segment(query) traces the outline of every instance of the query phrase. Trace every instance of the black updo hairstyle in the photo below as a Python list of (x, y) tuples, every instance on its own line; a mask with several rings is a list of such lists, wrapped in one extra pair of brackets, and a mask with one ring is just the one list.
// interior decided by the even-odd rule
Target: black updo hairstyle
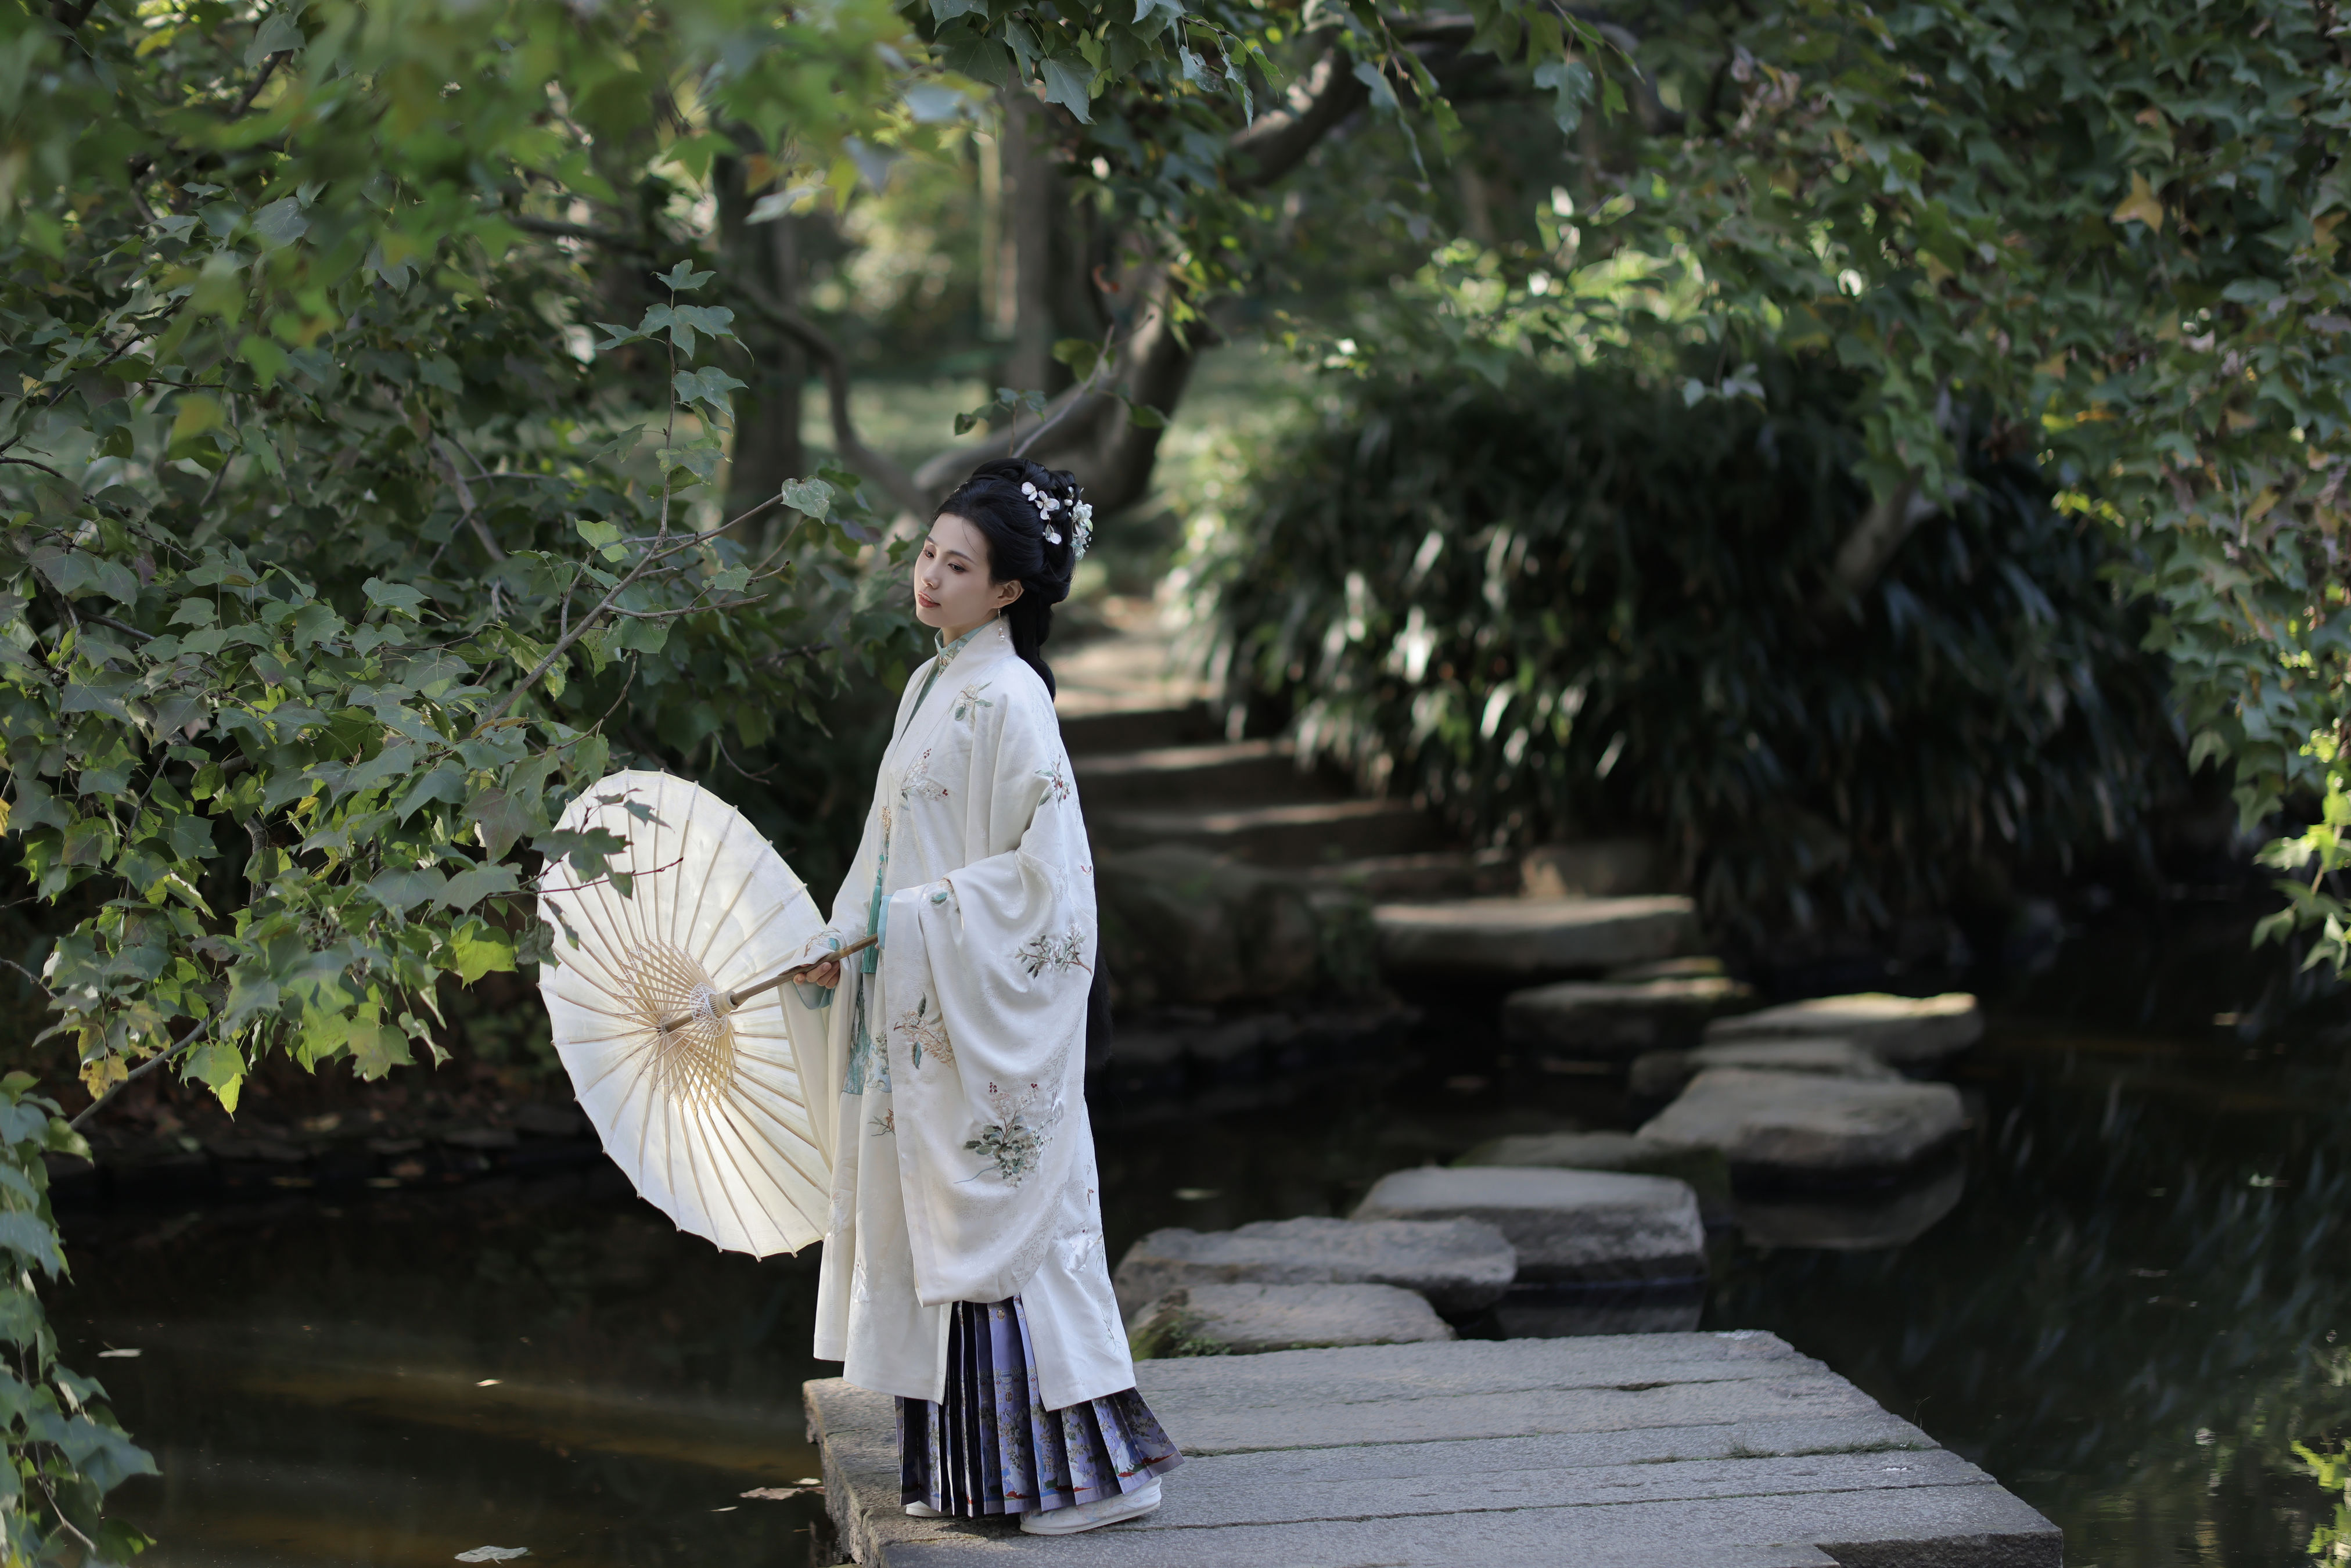
[[(1016, 653), (1039, 674), (1050, 695), (1057, 689), (1054, 677), (1040, 651), (1050, 633), (1053, 606), (1067, 597), (1076, 559), (1076, 525), (1072, 511), (1080, 492), (1073, 474), (1050, 470), (1025, 458), (1007, 457), (984, 461), (938, 507), (935, 516), (955, 515), (968, 520), (986, 538), (991, 581), (1019, 580), (1023, 592), (1002, 612)], [(1025, 483), (1059, 506), (1047, 517), (1021, 488)]]

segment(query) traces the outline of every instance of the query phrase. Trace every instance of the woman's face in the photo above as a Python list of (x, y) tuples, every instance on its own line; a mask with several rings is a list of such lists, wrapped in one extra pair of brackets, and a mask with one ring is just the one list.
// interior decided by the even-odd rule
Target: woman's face
[(912, 580), (917, 620), (953, 639), (987, 620), (1019, 596), (1020, 581), (991, 582), (985, 536), (967, 518), (946, 513), (936, 518), (914, 563)]

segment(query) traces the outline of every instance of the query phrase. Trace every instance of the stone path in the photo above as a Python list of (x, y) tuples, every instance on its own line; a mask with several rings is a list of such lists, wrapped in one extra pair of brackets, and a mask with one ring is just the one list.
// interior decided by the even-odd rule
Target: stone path
[(1189, 1460), (1165, 1480), (1165, 1505), (1147, 1519), (1068, 1539), (1025, 1537), (1003, 1522), (909, 1520), (900, 1509), (893, 1401), (831, 1379), (806, 1385), (810, 1437), (821, 1446), (828, 1501), (845, 1552), (870, 1568), (982, 1568), (1033, 1563), (1061, 1568), (1340, 1568), (1343, 1565), (1605, 1568), (2059, 1568), (2061, 1532), (1975, 1468), (1771, 1334), (1744, 1332), (1386, 1345), (1138, 1363), (1138, 1385)]
[(1110, 854), (1175, 845), (1359, 889), (1373, 899), (1383, 966), (1396, 974), (1474, 970), (1527, 980), (1668, 958), (1696, 951), (1697, 927), (1687, 898), (1632, 895), (1656, 869), (1639, 845), (1603, 843), (1556, 850), (1530, 867), (1525, 887), (1516, 854), (1464, 848), (1409, 801), (1362, 798), (1329, 774), (1300, 771), (1287, 740), (1228, 738), (1214, 725), (1203, 684), (1178, 673), (1187, 667), (1176, 636), (1147, 603), (1111, 600), (1103, 615), (1115, 631), (1051, 656), (1061, 691), (1056, 703), (1097, 848)]

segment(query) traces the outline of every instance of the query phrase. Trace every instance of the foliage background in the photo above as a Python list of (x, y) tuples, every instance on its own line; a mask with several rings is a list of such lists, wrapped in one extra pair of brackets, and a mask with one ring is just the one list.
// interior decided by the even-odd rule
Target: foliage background
[(1825, 556), (1866, 497), (1852, 476), (1861, 435), (1845, 415), (1854, 389), (1819, 364), (1774, 360), (1757, 374), (1753, 395), (1688, 406), (1677, 376), (1520, 367), (1499, 384), (1458, 374), (1332, 376), (1313, 415), (1264, 439), (1254, 485), (1206, 544), (1199, 570), (1217, 586), (1239, 701), (1291, 722), (1302, 746), (1336, 755), (1372, 783), (1426, 800), (1478, 840), (1520, 843), (1617, 831), (1661, 831), (1719, 930), (1882, 929), (1901, 915), (1943, 910), (2025, 862), (2061, 867), (2076, 849), (2138, 849), (2144, 806), (2183, 774), (2159, 665), (2138, 653), (2145, 622), (2124, 603), (2109, 538), (2056, 512), (2033, 471), (1970, 444), (1969, 498), (1918, 530), (1866, 596), (1826, 606), (1804, 563)]

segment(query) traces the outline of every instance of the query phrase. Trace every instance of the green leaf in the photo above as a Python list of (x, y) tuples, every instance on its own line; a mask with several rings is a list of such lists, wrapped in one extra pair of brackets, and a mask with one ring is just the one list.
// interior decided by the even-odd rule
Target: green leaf
[(53, 1279), (63, 1270), (64, 1259), (57, 1232), (52, 1226), (35, 1213), (20, 1209), (0, 1212), (0, 1246), (22, 1258)]
[(440, 904), (454, 911), (464, 911), (489, 896), (516, 891), (518, 885), (515, 870), (506, 865), (486, 864), (475, 866), (451, 878), (440, 895)]
[(492, 787), (479, 791), (465, 808), (464, 821), (474, 827), (477, 838), (493, 861), (504, 859), (516, 843), (534, 830), (534, 802), (515, 798), (505, 788)]
[(208, 1040), (190, 1051), (184, 1061), (183, 1074), (212, 1088), (226, 1111), (235, 1113), (246, 1068), (244, 1059), (232, 1044), (219, 1040)]
[(831, 486), (820, 478), (787, 480), (780, 488), (779, 498), (783, 505), (813, 519), (821, 520), (830, 514), (835, 494)]
[(378, 577), (370, 577), (363, 585), (362, 592), (370, 602), (393, 612), (415, 617), (426, 599), (421, 591), (404, 584), (390, 583)]
[(515, 967), (515, 948), (509, 936), (483, 921), (472, 920), (459, 926), (451, 936), (452, 958), (463, 981), (470, 984), (490, 972), (511, 972)]
[(402, 1032), (385, 1025), (376, 1019), (354, 1020), (347, 1041), (355, 1074), (364, 1082), (383, 1078), (394, 1066), (408, 1065), (413, 1060)]
[(691, 291), (701, 287), (716, 274), (711, 270), (693, 270), (690, 263), (681, 260), (665, 275), (655, 275), (655, 281), (670, 290), (676, 292)]
[(1045, 99), (1062, 105), (1081, 123), (1092, 124), (1090, 85), (1093, 73), (1084, 63), (1054, 57), (1040, 62)]

